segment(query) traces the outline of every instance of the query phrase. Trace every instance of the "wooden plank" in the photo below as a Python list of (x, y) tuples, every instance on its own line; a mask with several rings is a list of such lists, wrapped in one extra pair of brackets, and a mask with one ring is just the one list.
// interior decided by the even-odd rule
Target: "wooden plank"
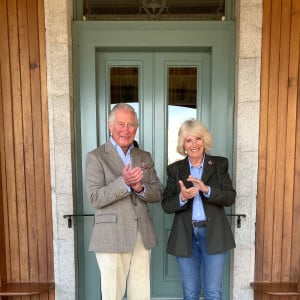
[[(49, 133), (48, 103), (47, 90), (47, 80), (46, 76), (47, 72), (46, 59), (46, 52), (45, 29), (45, 22), (44, 5), (44, 1), (38, 1), (38, 19), (39, 23), (38, 27), (39, 31), (39, 40), (40, 64), (41, 86), (41, 92), (43, 129), (42, 128), (43, 140), (44, 166), (45, 194), (45, 198), (46, 218), (47, 223), (46, 225), (47, 247), (47, 257), (48, 261), (47, 264), (48, 268), (47, 281), (54, 282), (54, 257), (53, 252), (52, 213), (51, 188), (50, 165)], [(50, 293), (50, 298), (54, 299), (54, 290)]]
[[(29, 260), (31, 263), (31, 267), (29, 271), (29, 281), (38, 282), (39, 278), (38, 270), (39, 266), (38, 259), (38, 255), (37, 226), (38, 228), (36, 217), (37, 213), (38, 213), (35, 201), (35, 170), (34, 168), (33, 133), (32, 114), (30, 68), (29, 38), (29, 33), (27, 20), (21, 38), (22, 46), (20, 56), (21, 61), (22, 77), (23, 113), (24, 141), (25, 145), (26, 173), (26, 185), (27, 213), (28, 223), (29, 249)], [(26, 1), (23, 2), (24, 8), (24, 18), (28, 19), (27, 7), (27, 3)]]
[[(16, 187), (15, 178), (16, 178), (14, 152), (14, 140), (12, 106), (11, 81), (10, 61), (10, 53), (11, 45), (14, 45), (13, 32), (16, 32), (16, 22), (17, 18), (16, 13), (15, 1), (9, 1), (7, 4), (7, 15), (9, 15), (7, 26), (6, 39), (3, 41), (8, 41), (8, 43), (3, 43), (5, 47), (5, 52), (4, 54), (5, 60), (1, 60), (4, 65), (2, 67), (3, 93), (3, 98), (6, 99), (3, 106), (4, 124), (5, 155), (6, 169), (7, 204), (7, 205), (9, 236), (9, 252), (10, 256), (8, 257), (10, 266), (10, 272), (8, 280), (20, 280), (19, 257), (18, 223), (17, 216)], [(10, 33), (8, 36), (8, 28)]]
[(255, 280), (262, 280), (263, 261), (262, 260), (264, 249), (264, 241), (263, 230), (264, 220), (265, 204), (264, 200), (266, 196), (266, 176), (267, 148), (267, 132), (268, 128), (267, 119), (267, 114), (269, 95), (269, 91), (268, 87), (269, 83), (269, 59), (270, 45), (271, 5), (271, 0), (267, 0), (263, 2), (263, 18), (262, 37), (263, 35), (262, 44), (262, 52), (261, 75), (261, 95), (260, 110), (259, 151), (258, 158), (259, 156), (258, 177), (258, 189), (256, 223), (256, 250), (255, 273)]
[[(290, 26), (291, 0), (284, 0), (286, 5), (281, 5), (281, 12), (282, 16), (280, 26), (280, 42), (278, 46), (279, 50), (279, 66), (278, 73), (279, 77), (278, 82), (278, 119), (276, 133), (277, 138), (276, 153), (276, 169), (274, 204), (274, 216), (273, 214), (274, 221), (273, 228), (274, 226), (273, 245), (272, 272), (272, 279), (277, 281), (281, 279), (281, 260), (283, 259), (285, 263), (287, 259), (282, 257), (282, 246), (283, 224), (286, 220), (284, 219), (283, 202), (286, 201), (285, 196), (285, 181), (286, 151), (286, 138), (287, 130), (286, 125), (287, 103), (288, 71), (289, 48), (285, 46), (289, 44), (290, 34)], [(287, 263), (289, 264), (289, 259)]]
[[(4, 218), (0, 217), (0, 254), (1, 252), (0, 259), (0, 287), (7, 282), (6, 273), (6, 251), (5, 247), (6, 243), (5, 239), (5, 235)], [(0, 180), (0, 216), (3, 216), (4, 214), (2, 194), (2, 180)], [(1, 158), (0, 161), (0, 170), (2, 170), (1, 165)], [(2, 101), (1, 97), (0, 99), (0, 103)], [(0, 115), (0, 119), (1, 121), (1, 117)], [(0, 114), (1, 116), (1, 111)]]
[(282, 280), (286, 280), (290, 279), (291, 261), (291, 254), (292, 240), (291, 240), (293, 221), (292, 217), (293, 215), (294, 181), (295, 158), (296, 128), (297, 117), (296, 113), (297, 109), (297, 92), (299, 56), (300, 21), (299, 19), (300, 14), (298, 1), (293, 1), (291, 19), (291, 36), (289, 46), (290, 44), (289, 65), (289, 84), (287, 92), (288, 96), (287, 127), (287, 135), (286, 144), (288, 156), (286, 162), (286, 168), (285, 175), (286, 179), (285, 194), (287, 201), (284, 202), (284, 213), (285, 221), (283, 230), (282, 249), (283, 255), (288, 257), (289, 264), (282, 264)]
[[(1, 113), (1, 124), (0, 122), (2, 134), (0, 134), (0, 151), (2, 164), (1, 169), (2, 190), (3, 192), (2, 196), (3, 202), (3, 207), (4, 213), (3, 220), (5, 225), (4, 229), (5, 235), (5, 248), (6, 258), (8, 261), (9, 245), (8, 218), (7, 192), (6, 172), (5, 149), (4, 119), (3, 110), (4, 112), (4, 101), (2, 101), (0, 109)], [(7, 12), (6, 1), (0, 0), (0, 26), (3, 30), (0, 30), (0, 41), (7, 41), (7, 34), (8, 30), (7, 21), (7, 17), (6, 10)], [(7, 61), (6, 57), (8, 50), (7, 43), (2, 42), (0, 45), (0, 61), (2, 61), (1, 70), (1, 74), (2, 78), (1, 81), (1, 85), (4, 86), (4, 74), (7, 75), (8, 68), (7, 67)], [(10, 264), (6, 262), (6, 278), (10, 278), (11, 271), (10, 268)], [(4, 88), (2, 88), (2, 100), (7, 94), (4, 90)]]
[(259, 299), (264, 300), (271, 300), (270, 296), (268, 295), (262, 294), (257, 294), (261, 297), (258, 298), (255, 298), (255, 300)]
[(257, 291), (260, 293), (275, 296), (300, 296), (300, 291), (297, 290), (298, 283), (296, 282), (255, 282), (251, 283), (251, 285), (255, 291)]
[(29, 248), (28, 260), (30, 263), (30, 269), (28, 272), (29, 280), (36, 281), (38, 280), (38, 259), (37, 261), (38, 253), (38, 245), (36, 239), (37, 232), (36, 215), (38, 212), (36, 211), (35, 200), (34, 163), (33, 165), (34, 157), (33, 150), (32, 121), (31, 102), (30, 75), (29, 64), (30, 66), (29, 55), (28, 27), (27, 18), (28, 18), (27, 11), (27, 5), (26, 1), (19, 1), (18, 4), (19, 18), (19, 22), (20, 60), (21, 75), (22, 87), (21, 86), (22, 96), (23, 122), (24, 153), (25, 159), (26, 197), (27, 209), (24, 213), (28, 220), (27, 231), (29, 241), (28, 250)]
[(38, 21), (37, 8), (37, 0), (27, 0), (28, 10), (29, 47), (30, 60), (31, 70), (30, 68), (31, 88), (32, 115), (33, 127), (34, 162), (35, 178), (35, 193), (36, 197), (35, 201), (37, 214), (37, 231), (38, 253), (38, 262), (39, 266), (38, 270), (39, 280), (43, 281), (47, 281), (47, 241), (45, 238), (46, 218), (45, 197), (44, 166), (43, 140), (42, 129), (42, 119), (41, 96), (40, 68), (39, 64), (40, 60), (39, 51)]
[[(2, 185), (2, 181), (4, 181), (5, 175), (4, 177), (5, 171), (4, 167), (2, 167), (1, 161), (3, 161), (4, 154), (3, 152), (4, 146), (4, 142), (3, 138), (4, 134), (3, 129), (3, 112), (2, 107), (3, 103), (2, 90), (1, 65), (1, 59), (0, 62), (0, 216), (4, 216), (5, 212), (4, 211), (4, 201), (3, 196), (6, 196), (3, 190)], [(5, 226), (5, 222), (4, 218), (0, 217), (0, 254), (1, 252), (0, 259), (0, 287), (7, 282), (6, 259), (6, 249)]]
[(13, 120), (14, 131), (15, 159), (16, 172), (15, 176), (16, 184), (17, 218), (18, 224), (17, 222), (19, 237), (18, 235), (20, 263), (20, 281), (28, 281), (29, 260), (28, 259), (28, 240), (27, 229), (26, 206), (26, 199), (25, 170), (24, 151), (23, 128), (22, 101), (21, 88), (20, 63), (19, 55), (20, 51), (19, 42), (19, 34), (20, 8), (17, 6), (13, 8), (17, 10), (17, 14), (10, 44), (10, 54), (12, 58), (11, 65), (11, 74), (12, 98)]
[[(40, 295), (46, 293), (47, 293), (51, 290), (54, 289), (54, 283), (10, 283), (2, 287), (0, 287), (0, 296), (10, 297), (21, 296), (25, 296)], [(33, 299), (32, 297), (29, 299)]]
[[(300, 116), (300, 53), (300, 41), (298, 38), (298, 56), (293, 58), (295, 64), (298, 65), (298, 69), (297, 100), (297, 113), (296, 136), (295, 159), (295, 164), (294, 187), (293, 217), (291, 256), (291, 264), (290, 269), (291, 279), (293, 280), (300, 276), (300, 236), (299, 232), (300, 224), (300, 217), (299, 219), (300, 211)], [(294, 37), (296, 34), (293, 30), (300, 30), (300, 5), (299, 1), (293, 0), (293, 19), (292, 24)], [(294, 55), (297, 53), (293, 54), (295, 50), (293, 50), (291, 54)], [(296, 47), (296, 42), (293, 46)], [(299, 38), (299, 32), (298, 35)]]
[(276, 153), (277, 137), (276, 133), (278, 124), (277, 125), (278, 115), (278, 87), (279, 55), (280, 35), (281, 13), (281, 0), (273, 0), (272, 2), (271, 31), (270, 49), (269, 82), (269, 103), (267, 117), (268, 121), (267, 154), (267, 167), (266, 190), (268, 192), (265, 199), (265, 206), (267, 209), (265, 210), (264, 229), (263, 233), (264, 237), (263, 270), (263, 280), (271, 281), (273, 260), (273, 256), (274, 218), (275, 181), (276, 177), (275, 171), (276, 167)]

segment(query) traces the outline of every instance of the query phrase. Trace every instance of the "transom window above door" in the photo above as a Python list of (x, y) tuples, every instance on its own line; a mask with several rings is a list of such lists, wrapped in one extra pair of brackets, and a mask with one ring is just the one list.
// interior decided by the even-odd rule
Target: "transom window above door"
[(144, 0), (81, 0), (83, 3), (83, 16), (85, 20), (225, 20), (225, 15), (226, 5), (225, 0)]

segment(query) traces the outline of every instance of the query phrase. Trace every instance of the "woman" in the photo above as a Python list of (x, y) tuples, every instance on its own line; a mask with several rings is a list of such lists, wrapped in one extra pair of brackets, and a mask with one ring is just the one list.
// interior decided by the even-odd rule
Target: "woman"
[(177, 152), (187, 157), (167, 166), (167, 185), (164, 192), (162, 204), (163, 210), (169, 214), (175, 214), (167, 247), (167, 252), (176, 256), (181, 276), (184, 300), (199, 300), (200, 294), (200, 267), (202, 270), (204, 291), (206, 300), (222, 300), (222, 279), (227, 250), (236, 247), (229, 222), (226, 217), (224, 206), (234, 205), (236, 193), (232, 185), (231, 179), (228, 173), (228, 158), (213, 156), (207, 154), (211, 147), (212, 137), (206, 127), (199, 120), (191, 119), (184, 122), (179, 129), (178, 138)]

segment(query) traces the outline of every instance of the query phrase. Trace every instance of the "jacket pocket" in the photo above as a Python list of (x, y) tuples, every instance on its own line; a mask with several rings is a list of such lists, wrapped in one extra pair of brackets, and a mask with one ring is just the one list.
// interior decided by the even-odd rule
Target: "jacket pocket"
[(101, 215), (96, 215), (95, 217), (95, 221), (96, 225), (98, 223), (116, 223), (117, 221), (117, 215), (113, 214), (105, 214)]

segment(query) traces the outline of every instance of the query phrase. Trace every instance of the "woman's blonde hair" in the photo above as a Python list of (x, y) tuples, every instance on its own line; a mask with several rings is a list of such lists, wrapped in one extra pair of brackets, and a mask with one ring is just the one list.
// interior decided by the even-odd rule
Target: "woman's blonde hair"
[(182, 155), (186, 155), (184, 147), (184, 142), (187, 135), (192, 135), (198, 137), (202, 137), (204, 142), (204, 146), (205, 152), (209, 152), (211, 150), (212, 142), (212, 135), (205, 126), (204, 124), (197, 120), (193, 118), (187, 120), (182, 123), (179, 129), (178, 133), (177, 152)]

